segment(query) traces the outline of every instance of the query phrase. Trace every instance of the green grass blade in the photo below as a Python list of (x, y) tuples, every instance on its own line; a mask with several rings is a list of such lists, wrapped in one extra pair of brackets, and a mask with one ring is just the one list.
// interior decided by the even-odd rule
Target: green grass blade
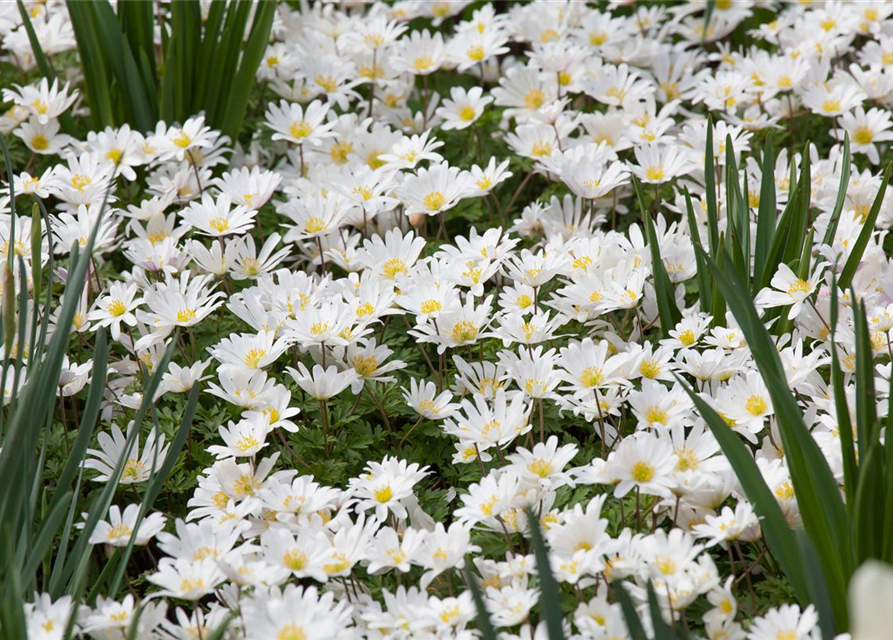
[(833, 640), (837, 635), (837, 629), (835, 623), (833, 610), (830, 597), (825, 579), (820, 570), (820, 562), (814, 546), (805, 532), (801, 529), (797, 533), (796, 537), (807, 576), (811, 602), (815, 606), (819, 619), (819, 627), (821, 632), (822, 640)]
[(498, 636), (492, 622), (484, 600), (481, 589), (476, 577), (471, 570), (472, 563), (470, 557), (465, 561), (465, 580), (471, 592), (476, 607), (477, 613), (476, 619), (478, 630), (484, 640), (497, 640)]
[(276, 12), (276, 4), (272, 2), (261, 2), (258, 7), (250, 33), (244, 49), (238, 71), (228, 99), (225, 105), (225, 112), (220, 124), (221, 131), (232, 139), (236, 140), (244, 118), (252, 91), (255, 85), (257, 71), (269, 42), (269, 38)]
[(839, 489), (827, 461), (806, 426), (797, 403), (788, 386), (782, 365), (774, 343), (759, 319), (748, 292), (727, 266), (724, 274), (709, 257), (708, 262), (717, 284), (739, 324), (771, 397), (781, 435), (783, 447), (806, 530), (810, 535), (821, 559), (835, 607), (835, 620), (846, 621), (846, 586), (854, 568), (854, 559), (847, 511), (840, 496)]
[(809, 142), (804, 147), (796, 190), (796, 205), (793, 209), (793, 213), (787, 235), (781, 260), (790, 266), (800, 256), (806, 235), (811, 224), (810, 220), (811, 192), (811, 161), (809, 155)]
[(884, 469), (883, 452), (880, 444), (875, 443), (869, 448), (868, 453), (859, 466), (859, 478), (853, 510), (853, 535), (857, 561), (859, 564), (871, 558), (881, 559), (885, 542), (883, 526), (886, 515), (881, 507), (884, 503), (885, 474)]
[(774, 176), (775, 172), (776, 160), (774, 149), (773, 138), (769, 134), (764, 148), (762, 162), (762, 175), (760, 191), (760, 198), (757, 215), (757, 225), (754, 252), (754, 268), (752, 294), (755, 295), (762, 280), (763, 271), (766, 267), (777, 220), (777, 201), (776, 188)]
[(620, 604), (631, 640), (649, 640), (646, 634), (640, 617), (629, 595), (621, 581), (617, 581), (612, 584), (612, 590), (615, 598)]
[(840, 437), (844, 478), (844, 486), (849, 509), (854, 504), (857, 481), (856, 459), (852, 427), (844, 385), (843, 374), (840, 365), (836, 341), (836, 329), (838, 321), (838, 290), (835, 276), (832, 271), (830, 322), (831, 356), (831, 380)]
[(96, 28), (100, 35), (100, 45), (103, 51), (103, 57), (110, 61), (112, 71), (117, 81), (118, 88), (114, 93), (131, 125), (139, 131), (145, 133), (154, 129), (156, 119), (142, 81), (142, 77), (129, 43), (124, 35), (119, 21), (108, 0), (94, 0), (92, 4), (96, 23)]
[[(76, 437), (62, 471), (56, 481), (56, 487), (62, 490), (69, 486), (82, 463), (93, 434), (101, 406), (105, 387), (108, 359), (107, 337), (104, 329), (100, 329), (96, 333), (93, 361), (92, 379), (84, 410)], [(49, 508), (53, 509), (59, 499), (55, 494)]]
[(34, 575), (56, 535), (65, 518), (69, 501), (74, 499), (73, 491), (64, 492), (63, 500), (58, 501), (43, 520), (40, 529), (34, 539), (22, 572), (24, 578), (30, 580)]
[(100, 36), (96, 26), (96, 20), (91, 3), (79, 2), (72, 0), (67, 0), (66, 5), (69, 12), (84, 75), (84, 84), (94, 129), (99, 130), (107, 126), (114, 126), (116, 122), (114, 113), (110, 82), (107, 67), (108, 62), (103, 56), (99, 40)]
[(141, 503), (133, 534), (124, 550), (115, 575), (106, 597), (115, 598), (120, 588), (126, 566), (133, 549), (140, 524), (154, 504), (173, 468), (184, 446), (189, 434), (196, 411), (201, 384), (196, 383), (191, 390), (176, 436), (161, 466), (155, 473)]
[[(38, 67), (42, 75), (50, 82), (58, 78), (57, 74), (48, 60), (43, 50), (32, 23), (31, 18), (29, 13), (24, 5), (23, 0), (16, 0), (21, 18)], [(74, 133), (75, 129), (74, 122), (70, 113), (64, 112), (59, 117), (59, 121), (62, 129), (65, 133), (70, 134)]]
[(881, 186), (863, 225), (862, 229), (839, 276), (839, 286), (844, 290), (849, 287), (855, 274), (866, 248), (874, 232), (874, 228), (887, 191), (887, 187), (890, 179), (891, 164), (888, 164), (884, 172)]
[(652, 220), (645, 206), (641, 183), (633, 176), (633, 182), (635, 189), (647, 241), (652, 259), (652, 268), (659, 315), (661, 323), (661, 327), (664, 337), (669, 337), (669, 331), (673, 329), (681, 318), (681, 314), (675, 301), (675, 297), (672, 285), (661, 257), (659, 244)]
[(880, 433), (880, 426), (877, 421), (873, 360), (864, 301), (860, 300), (856, 301), (855, 291), (851, 289), (852, 304), (856, 352), (855, 369), (856, 391), (856, 422), (860, 460), (864, 460), (869, 449), (878, 441)]
[(564, 640), (564, 630), (562, 624), (564, 617), (561, 607), (561, 601), (559, 587), (552, 572), (547, 548), (540, 529), (538, 520), (532, 510), (528, 508), (527, 514), (534, 551), (540, 590), (540, 602), (541, 614), (545, 620), (548, 634), (550, 640)]
[(700, 236), (688, 188), (684, 186), (684, 192), (687, 210), (687, 217), (691, 239), (693, 244), (696, 248), (695, 252), (696, 266), (696, 275), (698, 287), (698, 293), (701, 311), (705, 313), (711, 313), (712, 293), (712, 288), (709, 270), (703, 259), (703, 254)]
[(822, 243), (828, 245), (832, 243), (838, 226), (841, 213), (845, 202), (851, 170), (851, 161), (849, 135), (846, 131), (844, 139), (844, 144), (843, 163), (836, 202), (828, 226), (824, 235)]
[(705, 181), (710, 254), (715, 257), (717, 256), (719, 241), (715, 162), (713, 155), (713, 117), (708, 115), (706, 137), (705, 166)]
[(796, 540), (772, 492), (767, 485), (752, 455), (737, 433), (731, 430), (719, 414), (682, 379), (678, 378), (718, 442), (724, 454), (728, 460), (760, 520), (763, 534), (769, 547), (779, 563), (801, 603), (805, 605), (809, 600), (806, 573), (797, 550)]

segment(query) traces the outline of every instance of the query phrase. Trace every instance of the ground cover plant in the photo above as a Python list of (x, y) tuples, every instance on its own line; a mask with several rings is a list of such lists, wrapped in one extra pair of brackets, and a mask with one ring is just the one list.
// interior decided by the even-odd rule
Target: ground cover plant
[(0, 638), (323, 640), (332, 638), (643, 639), (781, 640), (890, 637), (893, 578), (893, 439), (889, 438), (893, 355), (893, 202), (888, 196), (893, 125), (893, 4), (881, 2), (355, 2), (20, 0), (0, 4), (3, 185), (0, 200), (0, 389)]

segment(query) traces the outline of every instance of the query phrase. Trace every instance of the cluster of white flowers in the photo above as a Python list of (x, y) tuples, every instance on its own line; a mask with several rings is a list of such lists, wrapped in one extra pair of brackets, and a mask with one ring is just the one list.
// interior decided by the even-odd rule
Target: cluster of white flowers
[[(712, 154), (724, 173), (731, 139), (755, 230), (762, 171), (754, 156), (739, 162), (756, 138), (816, 115), (832, 140), (827, 159), (810, 147), (815, 269), (803, 279), (783, 263), (754, 301), (759, 309), (788, 306), (792, 329), (776, 344), (788, 381), (835, 476), (844, 482), (837, 411), (824, 368), (830, 363), (831, 274), (847, 261), (882, 181), (879, 173), (853, 165), (840, 217), (827, 245), (822, 242), (837, 200), (845, 134), (856, 162), (876, 167), (893, 139), (893, 5), (881, 2), (789, 4), (718, 0), (705, 26), (704, 3), (597, 9), (572, 1), (520, 3), (499, 14), (490, 3), (404, 1), (390, 5), (281, 7), (258, 76), (270, 99), (254, 139), (243, 148), (207, 125), (202, 115), (142, 133), (121, 125), (77, 139), (61, 131), (60, 116), (81, 109), (77, 86), (59, 79), (5, 89), (0, 131), (19, 137), (33, 159), (14, 179), (15, 194), (44, 200), (53, 223), (33, 256), (30, 221), (2, 203), (3, 260), (15, 220), (15, 281), (87, 240), (98, 224), (93, 260), (128, 265), (113, 281), (91, 270), (72, 328), (84, 340), (107, 327), (118, 354), (110, 364), (98, 442), (85, 464), (90, 481), (107, 482), (123, 458), (122, 485), (150, 482), (170, 444), (155, 430), (126, 444), (142, 394), (142, 366), (152, 373), (173, 339), (181, 342), (153, 402), (204, 382), (201, 403), (225, 406), (236, 419), (220, 424), (213, 465), (201, 471), (186, 513), (141, 517), (132, 493), (123, 492), (89, 542), (119, 547), (151, 544), (162, 552), (135, 630), (137, 639), (203, 638), (232, 615), (227, 638), (293, 640), (333, 638), (473, 638), (477, 611), (463, 577), (468, 557), (495, 626), (508, 638), (546, 638), (545, 627), (529, 623), (540, 593), (527, 516), (537, 515), (558, 582), (580, 599), (566, 620), (570, 638), (621, 639), (630, 635), (609, 583), (621, 579), (644, 613), (651, 583), (667, 621), (680, 622), (698, 601), (703, 635), (713, 640), (818, 638), (817, 614), (791, 604), (742, 616), (737, 600), (763, 566), (746, 566), (742, 545), (764, 548), (759, 522), (726, 458), (679, 380), (693, 386), (748, 445), (792, 528), (802, 524), (767, 388), (734, 317), (712, 318), (691, 296), (697, 265), (685, 198), (690, 193), (700, 239), (710, 236), (704, 163), (709, 111), (715, 119)], [(398, 384), (413, 416), (398, 445), (339, 488), (301, 472), (287, 437), (300, 429), (319, 429), (326, 457), (339, 458), (334, 398), (357, 407), (363, 394), (379, 407), (384, 384)], [(893, 201), (886, 197), (851, 289), (867, 306), (881, 413), (887, 411), (893, 319), (893, 261), (883, 251), (884, 231), (893, 221)], [(638, 220), (632, 175), (655, 193), (655, 237), (683, 319), (661, 339), (650, 250)], [(75, 628), (88, 637), (125, 638), (138, 605), (132, 595), (79, 609)], [(75, 46), (64, 3), (27, 3), (44, 52), (57, 53)], [(27, 605), (30, 638), (60, 638), (73, 606), (43, 594)], [(0, 7), (3, 48), (25, 70), (35, 61), (15, 2)], [(835, 341), (853, 408), (856, 335), (849, 311), (841, 308)], [(75, 397), (92, 379), (92, 363), (66, 359), (58, 394)], [(801, 155), (782, 149), (773, 174), (779, 210), (792, 198), (790, 176)], [(450, 439), (454, 457), (434, 460), (412, 446), (421, 425)], [(736, 50), (727, 41), (756, 11), (774, 13), (747, 33), (765, 46)], [(449, 507), (445, 521), (434, 521), (418, 491), (437, 482)], [(446, 136), (461, 136), (478, 165), (454, 166), (444, 158)], [(448, 231), (472, 205), (490, 218), (452, 238)], [(384, 339), (402, 325), (410, 344), (399, 360)], [(726, 229), (725, 185), (717, 184), (719, 232)], [(452, 464), (464, 479), (448, 487), (440, 471)], [(196, 352), (194, 332), (213, 337), (206, 354)], [(240, 331), (222, 335), (213, 328), (223, 317)], [(444, 99), (433, 89), (438, 75), (452, 88)], [(549, 183), (548, 196), (524, 190)], [(483, 157), (495, 145), (506, 157)]]

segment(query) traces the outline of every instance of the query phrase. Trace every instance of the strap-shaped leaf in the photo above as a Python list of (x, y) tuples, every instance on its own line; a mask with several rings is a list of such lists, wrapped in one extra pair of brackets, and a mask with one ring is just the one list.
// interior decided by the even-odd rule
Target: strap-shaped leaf
[(634, 176), (633, 182), (636, 193), (652, 261), (652, 268), (656, 298), (662, 331), (665, 337), (669, 337), (669, 331), (673, 329), (682, 317), (676, 304), (673, 288), (662, 259), (659, 244), (652, 220), (646, 209), (641, 184)]
[(549, 640), (564, 640), (564, 632), (562, 624), (564, 617), (561, 607), (561, 600), (559, 588), (551, 569), (547, 548), (539, 527), (538, 519), (531, 509), (526, 509), (533, 544), (540, 589), (540, 604), (541, 614), (545, 619)]
[(841, 213), (845, 202), (851, 170), (851, 163), (849, 133), (845, 132), (841, 175), (840, 178), (837, 197), (828, 226), (822, 240), (823, 244), (828, 245), (832, 243), (834, 237), (838, 226)]
[(759, 318), (747, 291), (728, 265), (729, 259), (725, 256), (727, 269), (723, 273), (711, 259), (706, 259), (716, 282), (740, 326), (771, 397), (793, 486), (805, 527), (817, 549), (828, 583), (835, 609), (835, 619), (841, 621), (847, 620), (846, 601), (846, 589), (849, 578), (856, 567), (848, 515), (840, 494), (839, 488), (826, 459), (806, 426), (797, 403), (788, 386), (783, 367), (774, 343)]
[(776, 156), (774, 150), (773, 138), (770, 134), (766, 140), (762, 160), (762, 172), (759, 203), (757, 213), (757, 224), (754, 251), (754, 269), (752, 285), (752, 291), (754, 295), (758, 292), (764, 270), (766, 269), (777, 219), (777, 201), (775, 179)]
[(871, 207), (858, 237), (840, 274), (839, 285), (843, 290), (847, 289), (850, 285), (869, 242), (874, 233), (874, 229), (887, 189), (890, 178), (891, 164), (888, 164), (884, 172), (880, 188)]
[(764, 537), (802, 604), (809, 602), (806, 574), (799, 555), (795, 538), (774, 495), (766, 483), (752, 455), (737, 433), (731, 430), (719, 414), (682, 379), (678, 378), (681, 385), (685, 389), (721, 447), (759, 518)]

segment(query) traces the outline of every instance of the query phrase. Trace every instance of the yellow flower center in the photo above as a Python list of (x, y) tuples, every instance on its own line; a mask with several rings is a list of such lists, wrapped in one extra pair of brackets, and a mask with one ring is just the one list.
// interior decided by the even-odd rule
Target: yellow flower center
[(649, 167), (646, 172), (647, 178), (654, 181), (660, 181), (664, 179), (664, 169), (661, 167)]
[(312, 126), (305, 119), (291, 124), (289, 131), (291, 137), (296, 139), (301, 140), (309, 136), (312, 131)]
[(523, 100), (526, 107), (531, 110), (539, 109), (545, 101), (546, 96), (542, 90), (538, 89), (531, 89), (525, 96)]
[(531, 151), (531, 155), (536, 157), (549, 156), (553, 153), (553, 146), (550, 142), (546, 141), (541, 141), (533, 144)]
[(677, 458), (676, 470), (680, 471), (693, 470), (697, 468), (698, 466), (697, 456), (693, 450), (686, 448), (676, 452)]
[(537, 458), (527, 465), (528, 471), (541, 478), (546, 478), (553, 472), (553, 465), (548, 461), (541, 458)]
[(186, 309), (182, 309), (178, 311), (176, 316), (177, 322), (182, 323), (187, 323), (195, 320), (197, 318), (195, 309), (190, 308)]
[(312, 324), (310, 328), (311, 334), (319, 336), (329, 330), (329, 323), (325, 322), (317, 322)]
[(465, 105), (459, 109), (458, 115), (460, 119), (467, 122), (471, 121), (475, 118), (476, 114), (474, 108), (469, 105)]
[(244, 361), (247, 367), (254, 369), (258, 368), (259, 361), (262, 359), (265, 354), (265, 349), (250, 349), (244, 359)]
[(108, 303), (106, 307), (107, 312), (113, 316), (119, 317), (126, 313), (127, 310), (125, 304), (120, 300), (115, 299)]
[(809, 283), (802, 279), (798, 278), (792, 282), (788, 289), (788, 294), (802, 293), (808, 293), (811, 287)]
[(39, 133), (32, 138), (31, 139), (31, 145), (34, 149), (38, 151), (42, 151), (50, 146), (50, 142), (45, 135)]
[(747, 412), (754, 416), (759, 416), (765, 412), (767, 408), (766, 400), (760, 395), (753, 394), (748, 397), (745, 404), (745, 408)]
[(322, 88), (326, 93), (331, 93), (337, 91), (337, 82), (334, 77), (330, 76), (317, 75), (314, 80), (316, 84)]
[(260, 446), (260, 441), (256, 438), (252, 436), (247, 436), (240, 438), (236, 443), (234, 447), (241, 451), (244, 452), (254, 449)]
[(855, 142), (862, 145), (866, 145), (871, 143), (873, 139), (873, 134), (871, 130), (867, 127), (859, 127), (855, 132), (853, 138)]
[(775, 491), (775, 495), (782, 500), (792, 500), (795, 496), (794, 488), (790, 482), (786, 481)]
[(92, 182), (91, 178), (83, 174), (77, 174), (71, 177), (71, 186), (75, 189), (83, 193), (86, 187), (90, 185)]
[(294, 549), (287, 552), (283, 557), (283, 564), (289, 569), (293, 571), (299, 571), (306, 567), (308, 560), (307, 556), (299, 550)]
[(442, 302), (437, 299), (431, 299), (423, 302), (421, 305), (420, 309), (423, 314), (429, 314), (434, 313), (442, 309)]
[(479, 45), (475, 45), (468, 48), (466, 52), (467, 57), (471, 60), (478, 62), (482, 61), (484, 57), (485, 53), (484, 47)]
[(335, 562), (327, 563), (322, 567), (327, 574), (331, 575), (343, 572), (350, 568), (350, 563), (347, 557), (343, 554), (339, 552), (333, 552), (332, 556)]
[(407, 268), (404, 262), (400, 258), (394, 257), (385, 262), (383, 266), (383, 276), (388, 279), (393, 280), (399, 274), (405, 272)]
[(430, 56), (424, 55), (416, 58), (413, 64), (414, 68), (418, 71), (423, 71), (429, 69), (433, 64), (433, 60)]
[(633, 480), (639, 483), (645, 483), (650, 481), (655, 475), (655, 468), (651, 465), (643, 461), (639, 461), (634, 464), (631, 475)]
[(127, 478), (133, 480), (138, 480), (141, 475), (145, 472), (145, 465), (139, 460), (135, 458), (129, 458), (125, 463), (122, 473), (122, 479)]
[(254, 495), (261, 486), (261, 483), (252, 475), (244, 474), (236, 480), (235, 485), (236, 491), (239, 496)]
[(127, 525), (122, 523), (111, 528), (108, 532), (107, 536), (109, 540), (115, 540), (123, 538), (128, 538), (133, 534), (133, 529)]
[(645, 360), (640, 366), (640, 372), (644, 378), (655, 379), (661, 372), (661, 366), (659, 362), (655, 360)]
[(393, 491), (390, 486), (386, 485), (375, 490), (374, 495), (376, 501), (383, 504), (387, 503), (393, 499)]
[(313, 217), (306, 221), (304, 232), (310, 234), (316, 234), (321, 233), (326, 231), (327, 227), (326, 222), (322, 219), (318, 217)]
[(423, 200), (424, 206), (430, 211), (437, 211), (444, 206), (446, 200), (443, 194), (440, 192), (435, 191), (425, 196)]
[(658, 423), (664, 425), (667, 423), (669, 417), (666, 411), (658, 406), (650, 406), (645, 413), (645, 420), (651, 425)]
[(459, 344), (462, 344), (473, 341), (476, 337), (478, 332), (477, 328), (471, 321), (458, 321), (452, 329), (451, 334), (454, 341)]
[(230, 227), (229, 221), (225, 218), (219, 217), (214, 217), (209, 222), (209, 226), (218, 233), (222, 233), (228, 230)]
[(376, 358), (370, 356), (366, 357), (362, 356), (356, 356), (353, 361), (353, 367), (360, 376), (370, 376), (376, 372), (378, 364)]
[(353, 152), (353, 148), (351, 143), (347, 141), (341, 141), (334, 144), (333, 145), (330, 150), (330, 156), (333, 161), (338, 164), (343, 164), (347, 163), (349, 154)]
[(586, 367), (581, 374), (581, 385), (589, 388), (599, 386), (604, 380), (604, 375), (602, 369), (598, 367)]

